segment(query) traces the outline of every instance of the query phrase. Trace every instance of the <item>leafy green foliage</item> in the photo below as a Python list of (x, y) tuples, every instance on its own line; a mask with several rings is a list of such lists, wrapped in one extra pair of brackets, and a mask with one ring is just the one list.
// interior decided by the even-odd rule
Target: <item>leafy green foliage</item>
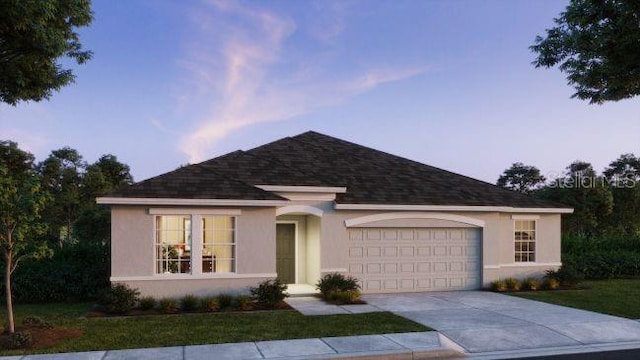
[(330, 292), (326, 299), (328, 301), (334, 304), (340, 305), (347, 304), (353, 304), (358, 302), (361, 298), (361, 292), (358, 290), (347, 290), (345, 291), (334, 291)]
[(109, 278), (110, 272), (109, 244), (97, 242), (81, 241), (80, 242), (64, 244), (61, 248), (56, 248), (51, 258), (41, 259), (28, 259), (15, 271), (13, 279), (13, 291), (15, 299), (20, 302), (54, 302), (95, 300), (102, 291), (110, 286)]
[(535, 291), (540, 289), (541, 287), (541, 283), (539, 279), (535, 278), (527, 278), (522, 281), (522, 287), (521, 285), (522, 290)]
[(71, 59), (81, 65), (91, 58), (91, 52), (83, 51), (76, 28), (89, 25), (92, 19), (92, 14), (89, 0), (41, 0), (35, 1), (3, 0), (0, 16), (0, 101), (13, 105), (23, 101), (48, 99), (54, 90), (58, 90), (74, 81), (74, 75), (70, 69), (64, 69), (58, 60), (62, 58)]
[(541, 174), (539, 169), (533, 166), (527, 166), (520, 162), (516, 162), (509, 168), (504, 171), (497, 181), (496, 185), (503, 188), (524, 193), (529, 194), (542, 186), (546, 180), (544, 176)]
[(53, 328), (53, 325), (47, 321), (40, 317), (36, 316), (28, 316), (23, 319), (22, 324), (26, 326), (45, 328), (49, 329)]
[(136, 306), (140, 294), (138, 290), (131, 288), (125, 284), (119, 283), (112, 284), (110, 288), (104, 290), (98, 299), (98, 303), (103, 306), (106, 312), (113, 314), (125, 314)]
[(139, 308), (142, 310), (146, 311), (151, 310), (155, 308), (157, 304), (157, 300), (154, 297), (150, 296), (144, 296), (139, 299)]
[(537, 67), (550, 67), (560, 64), (560, 70), (566, 73), (569, 84), (573, 85), (576, 91), (573, 97), (599, 104), (608, 101), (615, 101), (640, 95), (640, 72), (637, 67), (640, 62), (640, 2), (627, 0), (571, 0), (566, 9), (554, 21), (557, 26), (546, 30), (545, 38), (537, 36), (534, 45), (529, 48), (538, 55), (533, 64)]
[(337, 292), (358, 291), (360, 290), (360, 286), (357, 279), (351, 276), (344, 276), (343, 274), (337, 273), (332, 273), (326, 274), (317, 282), (316, 287), (320, 292), (322, 297), (326, 300), (330, 300), (331, 294)]
[(235, 297), (230, 294), (226, 294), (222, 293), (224, 294), (219, 294), (217, 297), (217, 301), (220, 309), (225, 309), (232, 308), (235, 304)]
[(31, 347), (33, 343), (33, 338), (32, 334), (28, 331), (22, 331), (16, 332), (10, 334), (3, 342), (2, 347), (9, 349), (26, 349)]
[(188, 312), (197, 310), (199, 301), (199, 299), (195, 296), (191, 294), (187, 294), (181, 298), (181, 309)]
[(252, 297), (248, 295), (240, 295), (236, 297), (236, 302), (238, 309), (243, 310), (250, 310), (253, 306), (254, 302)]
[(172, 314), (177, 312), (179, 308), (178, 303), (175, 299), (171, 298), (163, 298), (158, 301), (158, 307), (161, 312), (165, 314)]
[(220, 308), (217, 297), (205, 297), (200, 299), (200, 308), (202, 311), (209, 312), (213, 312), (219, 310)]
[(258, 304), (268, 307), (272, 307), (276, 305), (285, 299), (289, 295), (286, 293), (287, 289), (287, 285), (278, 279), (270, 279), (262, 282), (256, 287), (251, 287), (250, 292), (253, 297)]
[(509, 278), (505, 279), (505, 284), (508, 290), (511, 291), (519, 291), (520, 289), (520, 283), (518, 279), (514, 278)]
[(491, 290), (497, 292), (503, 292), (507, 291), (507, 285), (504, 279), (499, 279), (492, 282), (491, 281), (490, 288)]

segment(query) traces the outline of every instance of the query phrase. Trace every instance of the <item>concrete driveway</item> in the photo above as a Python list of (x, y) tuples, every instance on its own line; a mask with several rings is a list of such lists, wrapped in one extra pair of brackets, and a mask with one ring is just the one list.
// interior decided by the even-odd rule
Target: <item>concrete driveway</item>
[(636, 321), (597, 313), (570, 308), (488, 292), (472, 291), (461, 291), (457, 292), (439, 292), (399, 294), (364, 295), (364, 300), (371, 305), (428, 326), (437, 330), (471, 353), (532, 349), (632, 342), (640, 342), (640, 323)]

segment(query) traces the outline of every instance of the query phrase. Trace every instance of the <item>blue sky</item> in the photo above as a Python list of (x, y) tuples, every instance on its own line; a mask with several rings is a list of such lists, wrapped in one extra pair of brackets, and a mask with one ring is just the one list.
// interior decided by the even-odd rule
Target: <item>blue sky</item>
[(517, 161), (536, 166), (551, 178), (576, 159), (590, 161), (599, 172), (622, 153), (640, 154), (640, 98), (597, 106), (570, 98), (573, 90), (558, 69), (536, 69), (530, 64), (534, 57), (528, 48), (537, 34), (542, 34), (568, 2), (555, 0), (431, 1), (222, 1), (133, 0), (125, 1), (93, 0), (94, 20), (90, 27), (80, 31), (83, 45), (94, 52), (93, 60), (82, 66), (74, 66), (77, 82), (55, 94), (50, 101), (22, 103), (15, 107), (0, 104), (0, 138), (14, 140), (42, 161), (51, 150), (67, 146), (77, 149), (90, 163), (108, 152), (129, 165), (136, 181), (166, 172), (186, 163), (198, 162), (238, 149), (247, 149), (287, 136), (313, 130), (493, 183), (504, 169)]

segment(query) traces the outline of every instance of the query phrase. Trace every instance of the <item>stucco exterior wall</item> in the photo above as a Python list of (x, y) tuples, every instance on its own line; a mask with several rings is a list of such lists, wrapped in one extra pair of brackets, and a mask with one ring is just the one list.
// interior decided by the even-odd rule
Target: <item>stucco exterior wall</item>
[[(200, 295), (228, 292), (232, 290), (245, 291), (247, 287), (276, 275), (276, 252), (275, 243), (276, 209), (260, 207), (239, 208), (241, 213), (236, 218), (237, 270), (235, 274), (180, 274), (161, 275), (154, 274), (154, 222), (148, 206), (120, 206), (112, 206), (112, 281), (124, 282), (140, 289), (143, 295), (166, 296), (179, 296), (188, 293)], [(544, 276), (544, 271), (557, 268), (560, 264), (560, 214), (518, 214), (519, 218), (527, 215), (536, 220), (536, 263), (514, 263), (514, 215), (509, 213), (489, 212), (447, 212), (446, 214), (469, 218), (485, 223), (482, 227), (482, 284), (487, 287), (491, 281), (501, 278), (512, 277)], [(344, 221), (388, 212), (382, 211), (366, 211), (334, 210), (333, 201), (322, 199), (317, 201), (293, 201), (292, 205), (309, 205), (321, 210), (322, 216), (299, 214), (280, 215), (277, 220), (300, 220), (300, 236), (304, 243), (298, 250), (302, 259), (298, 268), (301, 272), (300, 282), (314, 283), (321, 274), (331, 272), (347, 272), (348, 229)], [(472, 227), (477, 226), (449, 219), (430, 219), (424, 214), (439, 214), (434, 212), (419, 212), (424, 218), (381, 220), (356, 226), (395, 227)], [(208, 208), (191, 208), (194, 214)]]
[[(155, 274), (154, 253), (154, 218), (148, 206), (112, 206), (111, 212), (112, 216), (111, 262), (112, 268), (111, 281), (127, 284), (140, 290), (142, 295), (165, 296), (181, 296), (185, 294), (209, 295), (232, 291), (239, 292), (246, 292), (248, 286), (252, 286), (266, 279), (275, 277), (275, 208), (239, 208), (241, 214), (236, 216), (236, 273), (196, 274)], [(209, 208), (192, 208), (176, 207), (176, 213), (191, 212), (196, 215)]]

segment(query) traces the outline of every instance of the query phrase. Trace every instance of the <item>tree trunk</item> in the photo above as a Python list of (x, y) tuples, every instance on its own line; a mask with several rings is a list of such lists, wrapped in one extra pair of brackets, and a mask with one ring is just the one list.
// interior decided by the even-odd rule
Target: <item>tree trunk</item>
[(12, 265), (11, 252), (5, 254), (5, 288), (6, 304), (7, 318), (6, 331), (12, 334), (15, 332), (15, 327), (13, 309), (12, 299), (11, 280), (11, 269)]

